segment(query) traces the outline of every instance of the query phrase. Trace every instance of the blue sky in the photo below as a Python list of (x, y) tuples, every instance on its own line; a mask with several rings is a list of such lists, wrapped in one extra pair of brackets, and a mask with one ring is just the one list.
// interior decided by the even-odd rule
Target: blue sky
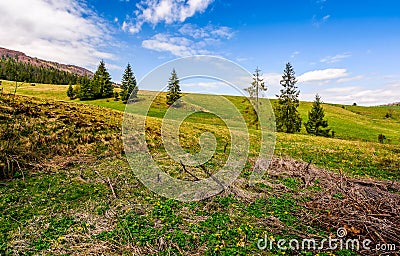
[(2, 0), (0, 4), (0, 46), (21, 51), (35, 57), (84, 66), (94, 71), (100, 59), (104, 59), (114, 80), (119, 82), (127, 62), (131, 63), (138, 80), (158, 65), (176, 58), (198, 54), (206, 54), (220, 56), (236, 62), (252, 72), (258, 65), (264, 73), (265, 82), (270, 86), (266, 96), (272, 97), (279, 92), (279, 80), (286, 61), (292, 63), (298, 77), (301, 100), (312, 100), (315, 94), (319, 93), (325, 102), (368, 105), (373, 105), (400, 101), (400, 1), (378, 1), (320, 0), (272, 1), (172, 0), (86, 0)]

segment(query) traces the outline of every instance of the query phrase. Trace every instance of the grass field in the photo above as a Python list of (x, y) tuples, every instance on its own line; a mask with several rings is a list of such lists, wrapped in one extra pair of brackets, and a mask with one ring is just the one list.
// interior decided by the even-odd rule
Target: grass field
[[(150, 191), (137, 180), (124, 157), (121, 138), (121, 128), (123, 104), (112, 99), (80, 102), (70, 102), (65, 94), (66, 86), (24, 84), (18, 88), (17, 93), (35, 98), (17, 97), (14, 103), (12, 96), (2, 96), (1, 120), (2, 128), (20, 141), (14, 145), (18, 154), (6, 157), (24, 165), (26, 169), (16, 169), (15, 178), (0, 185), (0, 254), (57, 255), (105, 254), (110, 255), (281, 255), (285, 254), (312, 255), (355, 255), (364, 253), (347, 250), (324, 251), (312, 250), (283, 251), (274, 246), (272, 250), (261, 251), (256, 247), (259, 238), (325, 238), (336, 233), (337, 228), (347, 226), (350, 237), (367, 237), (379, 239), (371, 230), (376, 231), (389, 242), (398, 242), (400, 228), (398, 222), (399, 213), (395, 210), (399, 201), (400, 153), (399, 149), (400, 111), (397, 107), (371, 107), (324, 105), (327, 118), (336, 134), (335, 138), (324, 138), (306, 135), (304, 130), (299, 134), (278, 133), (274, 161), (263, 182), (249, 188), (247, 181), (258, 150), (259, 133), (250, 124), (251, 153), (244, 170), (235, 184), (220, 194), (203, 201), (186, 203), (164, 198)], [(213, 132), (217, 137), (218, 146), (214, 157), (206, 166), (211, 171), (217, 170), (227, 158), (223, 151), (228, 130), (216, 116), (205, 113), (198, 113), (186, 119), (180, 130), (183, 147), (189, 149), (198, 147), (198, 136), (205, 131)], [(180, 166), (167, 157), (159, 136), (160, 122), (166, 109), (162, 95), (153, 103), (148, 119), (146, 136), (153, 158), (164, 166), (164, 170), (178, 178), (188, 180), (192, 179)], [(143, 108), (153, 92), (140, 92), (135, 108)], [(243, 112), (247, 103), (238, 97), (227, 97)], [(311, 103), (301, 102), (300, 111), (304, 122)], [(11, 92), (15, 83), (3, 81), (2, 85), (5, 91)], [(377, 142), (378, 133), (382, 133), (390, 140), (382, 144)], [(386, 223), (386, 229), (380, 229), (373, 223)], [(202, 171), (192, 167), (191, 172), (200, 176)], [(47, 141), (44, 147), (35, 147), (40, 141)], [(388, 110), (392, 115), (391, 119), (384, 118)], [(10, 137), (1, 137), (2, 144)], [(313, 164), (308, 171), (307, 161)], [(14, 117), (13, 123), (4, 121)], [(307, 179), (307, 175), (313, 175), (313, 179)], [(365, 198), (366, 193), (374, 196)], [(73, 131), (72, 135), (63, 133)], [(24, 150), (29, 146), (33, 150)], [(318, 168), (331, 170), (326, 172)]]

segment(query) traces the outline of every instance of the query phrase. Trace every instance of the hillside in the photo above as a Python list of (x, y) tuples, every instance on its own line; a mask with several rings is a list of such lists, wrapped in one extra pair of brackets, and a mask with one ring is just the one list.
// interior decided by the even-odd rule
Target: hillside
[[(3, 172), (10, 165), (15, 169), (14, 178), (0, 182), (0, 254), (71, 254), (75, 255), (102, 254), (112, 255), (133, 254), (245, 255), (265, 253), (257, 248), (258, 239), (266, 237), (272, 239), (314, 238), (321, 239), (333, 234), (341, 227), (347, 227), (348, 237), (393, 243), (399, 241), (400, 228), (398, 206), (400, 202), (399, 166), (400, 158), (397, 145), (327, 138), (319, 138), (302, 134), (278, 134), (276, 150), (268, 173), (261, 182), (252, 187), (246, 185), (255, 158), (250, 157), (239, 179), (219, 195), (197, 202), (185, 203), (161, 197), (144, 187), (131, 170), (122, 152), (121, 130), (122, 112), (94, 105), (118, 106), (111, 100), (94, 101), (87, 104), (52, 100), (50, 94), (44, 93), (50, 85), (19, 88), (41, 97), (1, 96), (0, 121), (2, 131), (1, 144), (12, 136), (15, 143), (2, 150)], [(164, 166), (164, 170), (177, 178), (188, 180), (194, 179), (171, 159), (165, 158), (159, 136), (162, 114), (166, 109), (162, 97), (156, 100), (150, 113), (146, 134), (153, 158)], [(218, 138), (227, 130), (212, 117), (199, 114), (187, 119), (182, 126), (182, 146), (197, 146), (198, 130), (214, 132)], [(205, 166), (211, 171), (218, 169), (225, 158), (222, 149), (218, 145), (214, 160)], [(258, 132), (250, 127), (251, 153), (257, 153)], [(338, 250), (334, 251), (335, 255), (379, 254), (372, 251)], [(142, 106), (152, 92), (141, 92), (137, 108)], [(283, 251), (274, 246), (269, 254), (281, 256)], [(289, 254), (311, 255), (301, 251), (285, 251)], [(231, 97), (236, 104), (242, 103), (241, 98)], [(199, 170), (190, 168), (193, 174), (200, 175)], [(325, 251), (318, 255), (331, 255)]]
[[(393, 243), (400, 240), (400, 228), (398, 206), (400, 202), (400, 156), (399, 151), (400, 109), (388, 106), (367, 107), (324, 104), (327, 119), (336, 133), (336, 138), (325, 138), (306, 135), (304, 128), (300, 134), (278, 133), (274, 155), (269, 170), (261, 182), (252, 187), (248, 187), (248, 179), (259, 151), (259, 132), (248, 122), (252, 118), (245, 112), (247, 103), (242, 97), (226, 96), (243, 114), (248, 126), (250, 138), (250, 153), (239, 179), (220, 194), (199, 202), (184, 203), (162, 197), (152, 192), (140, 182), (130, 168), (124, 154), (121, 137), (121, 124), (125, 105), (113, 99), (102, 99), (90, 101), (70, 101), (66, 95), (67, 85), (31, 84), (2, 81), (3, 93), (13, 92), (17, 84), (17, 97), (2, 94), (0, 106), (1, 145), (0, 164), (3, 179), (0, 183), (0, 254), (137, 254), (149, 254), (246, 255), (260, 253), (256, 242), (265, 236), (277, 239), (310, 238), (321, 239), (335, 233), (338, 228), (345, 227), (349, 238), (368, 239)], [(189, 153), (198, 149), (199, 136), (204, 132), (212, 132), (217, 138), (217, 148), (213, 158), (203, 166), (212, 174), (221, 168), (227, 159), (224, 147), (231, 148), (227, 127), (214, 115), (207, 113), (197, 113), (186, 119), (180, 128), (181, 144)], [(193, 180), (192, 175), (202, 178), (207, 177), (201, 168), (186, 167), (190, 174), (166, 154), (160, 135), (162, 119), (167, 110), (165, 95), (161, 94), (153, 103), (147, 118), (146, 139), (153, 158), (165, 172), (178, 179)], [(138, 109), (144, 109), (155, 92), (139, 91), (139, 101), (133, 106)], [(335, 255), (379, 254), (371, 251), (335, 250)], [(311, 102), (300, 102), (300, 114), (305, 122)], [(383, 143), (376, 142), (378, 133), (384, 133), (388, 139)], [(274, 247), (270, 254), (279, 255), (283, 252)], [(289, 254), (310, 255), (305, 252), (285, 251)], [(330, 255), (326, 251), (318, 255)], [(385, 117), (389, 111), (392, 117)]]
[(54, 68), (59, 70), (64, 71), (81, 76), (93, 76), (93, 72), (90, 71), (84, 68), (80, 67), (74, 65), (62, 64), (55, 62), (40, 59), (33, 57), (28, 56), (24, 53), (0, 47), (0, 58), (13, 58), (20, 62), (24, 63), (28, 63), (39, 67)]

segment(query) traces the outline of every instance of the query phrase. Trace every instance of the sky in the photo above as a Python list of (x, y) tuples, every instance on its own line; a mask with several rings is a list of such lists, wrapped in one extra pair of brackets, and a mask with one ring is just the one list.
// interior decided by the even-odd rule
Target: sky
[[(157, 66), (177, 58), (195, 55), (210, 55), (222, 57), (235, 62), (251, 72), (259, 67), (268, 86), (267, 97), (273, 98), (279, 93), (281, 76), (286, 63), (290, 61), (296, 73), (301, 100), (312, 101), (318, 92), (324, 102), (343, 104), (376, 105), (400, 101), (400, 1), (394, 0), (359, 1), (341, 0), (301, 0), (291, 1), (269, 0), (258, 1), (192, 0), (0, 0), (0, 47), (21, 51), (31, 56), (63, 63), (82, 66), (94, 71), (100, 60), (104, 60), (113, 80), (119, 83), (127, 63), (131, 63), (138, 82)], [(192, 82), (190, 87), (181, 86), (184, 92), (196, 87)], [(198, 87), (204, 86), (204, 81), (198, 81)]]

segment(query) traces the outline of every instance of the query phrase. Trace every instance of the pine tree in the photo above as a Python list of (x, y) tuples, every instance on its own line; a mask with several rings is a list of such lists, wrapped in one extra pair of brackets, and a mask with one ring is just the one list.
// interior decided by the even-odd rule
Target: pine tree
[(109, 98), (114, 96), (113, 90), (114, 90), (113, 84), (112, 84), (110, 75), (106, 69), (104, 61), (101, 61), (96, 72), (95, 73), (91, 82), (92, 86), (92, 89), (95, 95), (95, 98)]
[(128, 64), (123, 75), (121, 83), (121, 90), (120, 95), (123, 102), (127, 102), (129, 98), (134, 99), (138, 98), (137, 97), (138, 88), (136, 83), (136, 79), (131, 68), (131, 66), (128, 62)]
[(316, 135), (317, 136), (322, 136), (329, 137), (330, 128), (328, 128), (328, 121), (324, 120), (325, 114), (324, 115), (324, 110), (321, 104), (321, 99), (319, 95), (317, 94), (314, 102), (312, 108), (308, 114), (308, 120), (305, 124), (306, 129), (307, 133)]
[(179, 84), (179, 80), (176, 73), (175, 69), (173, 69), (168, 84), (168, 92), (166, 97), (167, 101), (166, 103), (169, 105), (171, 105), (180, 98), (181, 98), (181, 92)]
[(80, 91), (79, 96), (80, 100), (84, 100), (93, 99), (95, 98), (95, 94), (93, 90), (91, 80), (86, 76), (85, 76), (81, 78), (79, 82), (80, 87)]
[(73, 84), (69, 84), (69, 86), (67, 90), (67, 95), (70, 99), (74, 99), (75, 98), (74, 89), (72, 85)]
[(256, 129), (258, 129), (258, 117), (259, 99), (259, 93), (267, 90), (267, 86), (265, 86), (265, 84), (262, 78), (261, 70), (257, 67), (254, 74), (253, 75), (253, 81), (251, 84), (251, 86), (245, 89), (249, 94), (251, 99), (256, 101), (255, 102), (255, 112), (250, 110), (252, 112), (253, 112), (255, 117), (252, 124), (256, 124)]
[(302, 122), (300, 115), (298, 112), (299, 102), (298, 97), (300, 93), (295, 85), (297, 82), (294, 70), (291, 64), (287, 63), (280, 83), (284, 88), (280, 90), (281, 94), (276, 96), (279, 97), (276, 107), (275, 113), (277, 130), (281, 132), (292, 133), (300, 131)]

